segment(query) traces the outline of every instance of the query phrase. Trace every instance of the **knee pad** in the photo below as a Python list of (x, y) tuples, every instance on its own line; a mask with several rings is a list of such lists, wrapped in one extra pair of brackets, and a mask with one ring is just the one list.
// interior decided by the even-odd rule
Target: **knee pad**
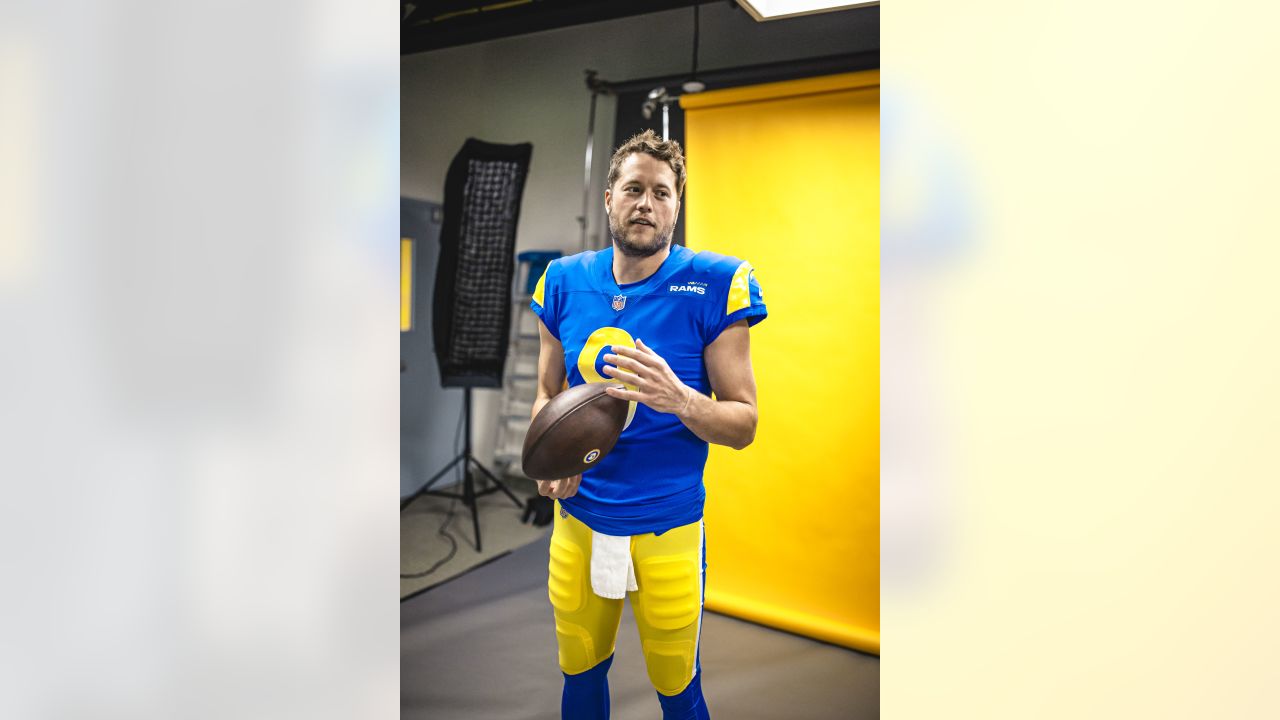
[(696, 659), (696, 630), (695, 636), (688, 639), (674, 640), (658, 640), (650, 639), (642, 640), (642, 647), (651, 684), (660, 695), (675, 696), (685, 690), (695, 675)]

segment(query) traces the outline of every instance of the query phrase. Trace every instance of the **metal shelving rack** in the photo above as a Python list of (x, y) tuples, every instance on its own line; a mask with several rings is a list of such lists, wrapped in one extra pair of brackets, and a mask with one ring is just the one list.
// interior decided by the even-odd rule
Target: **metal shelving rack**
[(533, 287), (550, 260), (560, 256), (559, 252), (531, 251), (518, 254), (519, 264), (512, 295), (512, 323), (509, 348), (504, 375), (504, 390), (500, 409), (498, 435), (494, 455), (494, 463), (504, 474), (514, 477), (525, 477), (521, 469), (521, 457), (524, 439), (530, 423), (530, 416), (537, 389), (537, 367), (540, 344), (537, 317), (530, 308)]

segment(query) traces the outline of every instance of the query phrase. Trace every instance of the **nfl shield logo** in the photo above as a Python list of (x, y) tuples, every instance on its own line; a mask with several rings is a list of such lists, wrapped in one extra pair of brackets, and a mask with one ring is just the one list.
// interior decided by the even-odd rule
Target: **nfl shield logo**
[(620, 295), (613, 297), (612, 304), (612, 309), (615, 311), (620, 311), (624, 309), (626, 302), (626, 296)]

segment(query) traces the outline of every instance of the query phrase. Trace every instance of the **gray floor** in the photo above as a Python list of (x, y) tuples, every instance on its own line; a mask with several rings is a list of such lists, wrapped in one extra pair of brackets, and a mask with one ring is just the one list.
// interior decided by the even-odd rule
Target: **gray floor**
[[(519, 522), (524, 511), (504, 494), (499, 492), (479, 498), (482, 551), (476, 550), (473, 520), (469, 509), (460, 501), (434, 496), (420, 496), (400, 513), (401, 533), (401, 573), (418, 574), (439, 565), (426, 576), (401, 578), (400, 594), (403, 599), (430, 586), (438, 584), (492, 559), (549, 534), (550, 525), (541, 528)], [(509, 488), (522, 501), (537, 494), (534, 482), (521, 478), (503, 478)], [(450, 492), (461, 492), (460, 487), (443, 488)], [(452, 544), (442, 536), (442, 532), (452, 538)]]
[[(401, 717), (440, 720), (553, 720), (559, 717), (561, 677), (557, 666), (552, 614), (546, 594), (547, 539), (541, 539), (491, 563), (475, 569), (401, 604)], [(871, 656), (708, 612), (704, 617), (702, 657), (704, 691), (712, 717), (722, 720), (831, 719), (876, 718), (879, 713), (879, 659)], [(625, 611), (610, 676), (613, 720), (659, 719), (661, 709), (645, 674), (632, 613)]]

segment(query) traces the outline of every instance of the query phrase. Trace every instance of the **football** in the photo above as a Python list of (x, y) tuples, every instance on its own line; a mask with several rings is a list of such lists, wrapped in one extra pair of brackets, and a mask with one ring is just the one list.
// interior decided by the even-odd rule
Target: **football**
[(605, 394), (605, 388), (610, 386), (622, 388), (620, 383), (591, 382), (570, 388), (553, 397), (541, 410), (531, 423), (523, 444), (522, 463), (523, 471), (529, 478), (541, 480), (558, 480), (576, 475), (599, 463), (613, 448), (624, 427), (628, 412), (628, 402)]

